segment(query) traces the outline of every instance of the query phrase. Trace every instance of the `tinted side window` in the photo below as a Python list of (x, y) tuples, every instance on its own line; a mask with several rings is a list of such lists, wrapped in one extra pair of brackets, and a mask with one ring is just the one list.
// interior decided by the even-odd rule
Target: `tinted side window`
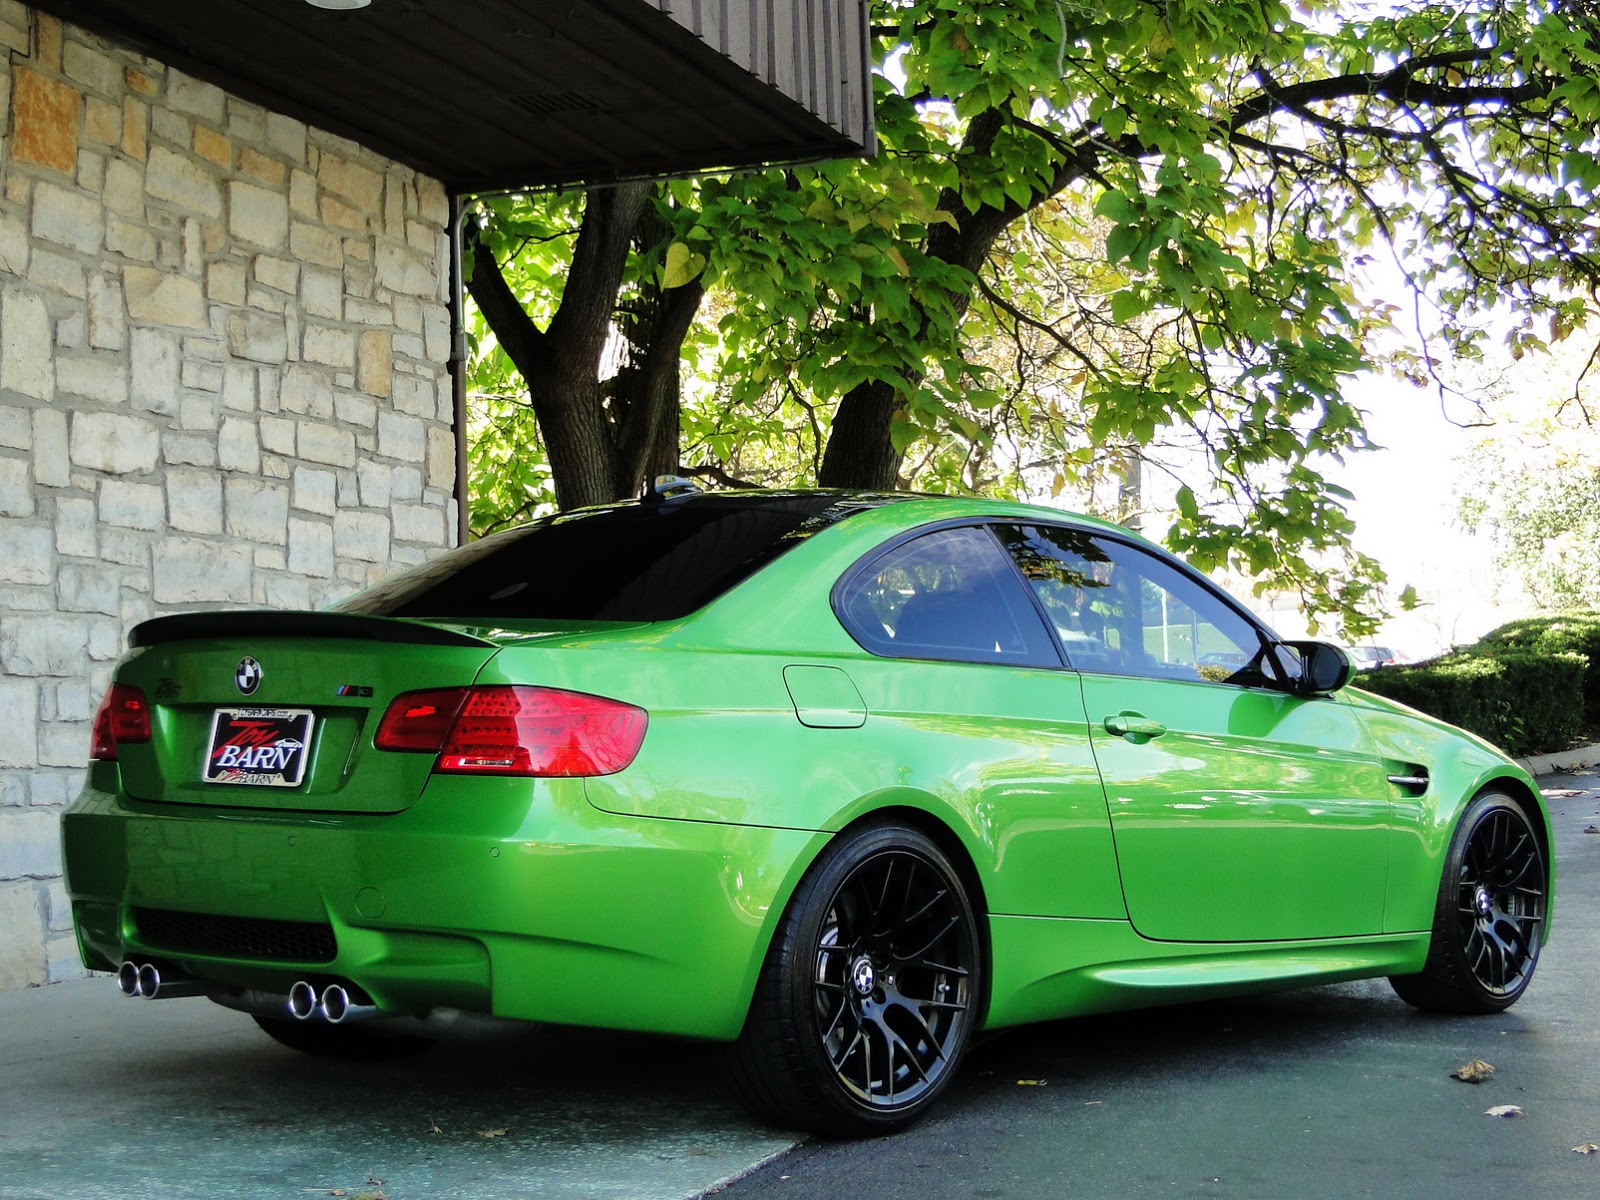
[(991, 535), (981, 528), (965, 527), (934, 531), (889, 549), (848, 576), (836, 597), (836, 611), (853, 637), (866, 649), (882, 656), (1035, 666), (1060, 666), (1060, 661), (1035, 610), (1017, 584), (1015, 573)]
[(1263, 671), (1263, 643), (1256, 626), (1209, 589), (1171, 563), (1131, 544), (1083, 530), (1049, 526), (998, 526), (996, 532), (1024, 574), (1050, 620), (1073, 667), (1088, 672), (1259, 685), (1269, 682)]

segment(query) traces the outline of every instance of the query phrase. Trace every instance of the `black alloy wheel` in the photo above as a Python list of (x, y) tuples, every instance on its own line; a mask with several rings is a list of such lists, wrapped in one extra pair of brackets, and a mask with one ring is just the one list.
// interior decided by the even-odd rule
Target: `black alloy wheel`
[(883, 1133), (921, 1115), (950, 1081), (970, 1039), (979, 1013), (981, 959), (976, 918), (958, 874), (940, 849), (917, 830), (878, 825), (845, 835), (809, 871), (779, 926), (743, 1034), (731, 1053), (734, 1080), (753, 1107), (773, 1121), (836, 1134)]
[(1420, 975), (1391, 977), (1391, 983), (1402, 999), (1420, 1008), (1480, 1014), (1501, 1011), (1517, 1001), (1532, 979), (1544, 935), (1548, 874), (1543, 847), (1524, 810), (1507, 796), (1491, 793), (1475, 798), (1457, 825), (1441, 886), (1427, 963)]

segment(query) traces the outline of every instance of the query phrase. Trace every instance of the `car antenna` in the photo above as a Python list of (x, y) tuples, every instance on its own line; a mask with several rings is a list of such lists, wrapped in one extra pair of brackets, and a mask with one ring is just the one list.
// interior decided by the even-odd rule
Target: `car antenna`
[(702, 489), (692, 481), (678, 475), (664, 474), (656, 477), (641, 497), (641, 502), (648, 504), (660, 504), (672, 499), (690, 495), (702, 494)]

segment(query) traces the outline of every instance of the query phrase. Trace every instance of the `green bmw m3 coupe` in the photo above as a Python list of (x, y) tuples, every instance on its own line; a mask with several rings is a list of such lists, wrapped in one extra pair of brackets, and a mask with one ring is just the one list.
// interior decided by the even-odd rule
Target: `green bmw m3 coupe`
[(63, 820), (65, 863), (82, 957), (132, 996), (209, 995), (300, 1051), (352, 1057), (408, 1053), (462, 1013), (680, 1035), (722, 1044), (736, 1088), (772, 1121), (845, 1134), (889, 1130), (922, 1114), (946, 1087), (977, 1032), (1055, 1017), (1381, 975), (1413, 1006), (1462, 1012), (1504, 1010), (1527, 988), (1549, 926), (1551, 870), (1549, 822), (1533, 780), (1489, 744), (1391, 702), (1347, 688), (1350, 661), (1332, 645), (1283, 642), (1195, 571), (1119, 527), (1034, 506), (932, 497), (815, 492), (663, 495), (564, 514), (468, 545), (322, 612), (235, 612), (166, 616), (137, 626), (96, 720), (89, 783)]

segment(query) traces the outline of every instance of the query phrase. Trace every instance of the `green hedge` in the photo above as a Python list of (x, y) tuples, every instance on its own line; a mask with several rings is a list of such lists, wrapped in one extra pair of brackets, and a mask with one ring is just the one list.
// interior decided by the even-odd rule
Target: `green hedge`
[(1485, 635), (1478, 645), (1478, 649), (1509, 649), (1551, 653), (1571, 652), (1583, 655), (1589, 664), (1584, 690), (1584, 718), (1591, 723), (1600, 723), (1600, 613), (1589, 611), (1574, 611), (1547, 617), (1526, 618), (1505, 624)]
[(1582, 725), (1584, 688), (1589, 662), (1584, 655), (1567, 650), (1551, 651), (1509, 648), (1481, 643), (1471, 649), (1413, 666), (1392, 667), (1362, 672), (1354, 683), (1359, 687), (1386, 696), (1478, 734), (1516, 757), (1568, 748)]

